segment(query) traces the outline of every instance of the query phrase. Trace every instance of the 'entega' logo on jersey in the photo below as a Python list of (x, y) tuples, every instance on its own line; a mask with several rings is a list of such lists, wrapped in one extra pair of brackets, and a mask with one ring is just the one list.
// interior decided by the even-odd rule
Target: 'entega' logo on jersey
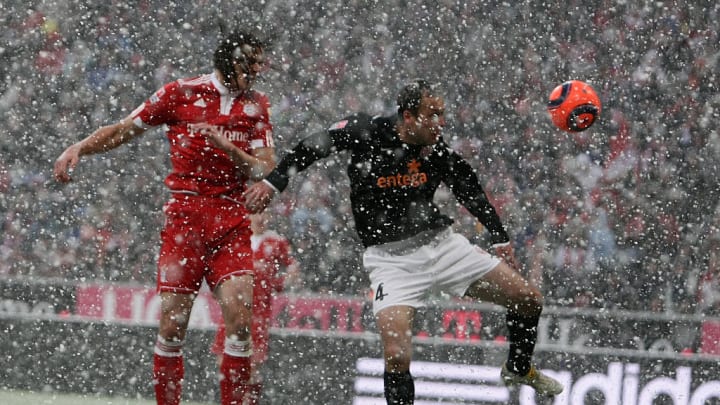
[(418, 187), (428, 182), (427, 174), (423, 172), (420, 172), (420, 168), (421, 164), (415, 160), (413, 160), (407, 163), (408, 169), (407, 175), (399, 173), (395, 175), (380, 177), (377, 180), (377, 185), (379, 188), (398, 187)]

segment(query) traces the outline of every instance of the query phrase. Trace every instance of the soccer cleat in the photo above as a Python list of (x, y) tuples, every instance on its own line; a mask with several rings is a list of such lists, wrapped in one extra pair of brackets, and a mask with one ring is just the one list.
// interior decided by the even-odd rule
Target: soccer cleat
[(518, 375), (508, 370), (504, 363), (501, 370), (501, 379), (506, 386), (527, 385), (535, 389), (538, 394), (555, 396), (563, 391), (563, 386), (556, 380), (542, 373), (533, 365), (528, 373), (524, 376)]

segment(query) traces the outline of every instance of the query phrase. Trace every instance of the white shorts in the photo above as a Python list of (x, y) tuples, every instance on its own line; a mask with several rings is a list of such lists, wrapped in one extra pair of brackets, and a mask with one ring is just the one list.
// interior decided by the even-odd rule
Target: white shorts
[(363, 264), (369, 275), (373, 292), (373, 311), (376, 315), (381, 310), (390, 306), (403, 305), (417, 308), (426, 306), (429, 299), (441, 293), (446, 293), (457, 296), (463, 296), (472, 283), (480, 279), (500, 263), (500, 259), (472, 244), (463, 236), (453, 232), (449, 227), (422, 233), (406, 240), (368, 247), (363, 256)]

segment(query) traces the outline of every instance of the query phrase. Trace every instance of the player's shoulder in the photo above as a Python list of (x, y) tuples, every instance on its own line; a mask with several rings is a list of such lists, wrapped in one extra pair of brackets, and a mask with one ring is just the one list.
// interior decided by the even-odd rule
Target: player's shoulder
[(174, 82), (179, 89), (186, 89), (209, 88), (213, 86), (212, 74), (205, 74), (201, 75), (187, 78), (180, 78)]
[(351, 132), (355, 131), (370, 132), (374, 132), (379, 129), (390, 128), (393, 126), (389, 117), (385, 117), (377, 115), (374, 116), (364, 112), (359, 112), (351, 115), (347, 116), (340, 120), (335, 122), (329, 127), (329, 131), (342, 131)]
[(172, 96), (173, 99), (182, 99), (188, 97), (192, 97), (193, 94), (211, 92), (213, 88), (212, 79), (211, 75), (203, 75), (187, 78), (181, 78), (166, 84), (163, 87), (157, 94), (159, 96)]
[(380, 115), (376, 115), (371, 118), (372, 125), (380, 130), (386, 130), (393, 129), (395, 126), (396, 120), (393, 119), (393, 117)]

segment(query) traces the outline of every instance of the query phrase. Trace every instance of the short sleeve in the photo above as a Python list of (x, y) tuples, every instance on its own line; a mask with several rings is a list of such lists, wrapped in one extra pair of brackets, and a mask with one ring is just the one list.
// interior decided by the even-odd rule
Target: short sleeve
[(151, 97), (146, 100), (131, 113), (131, 117), (135, 125), (142, 128), (146, 129), (173, 122), (172, 111), (174, 110), (173, 105), (175, 98), (175, 93), (178, 87), (178, 82), (173, 82), (167, 84), (155, 92)]

